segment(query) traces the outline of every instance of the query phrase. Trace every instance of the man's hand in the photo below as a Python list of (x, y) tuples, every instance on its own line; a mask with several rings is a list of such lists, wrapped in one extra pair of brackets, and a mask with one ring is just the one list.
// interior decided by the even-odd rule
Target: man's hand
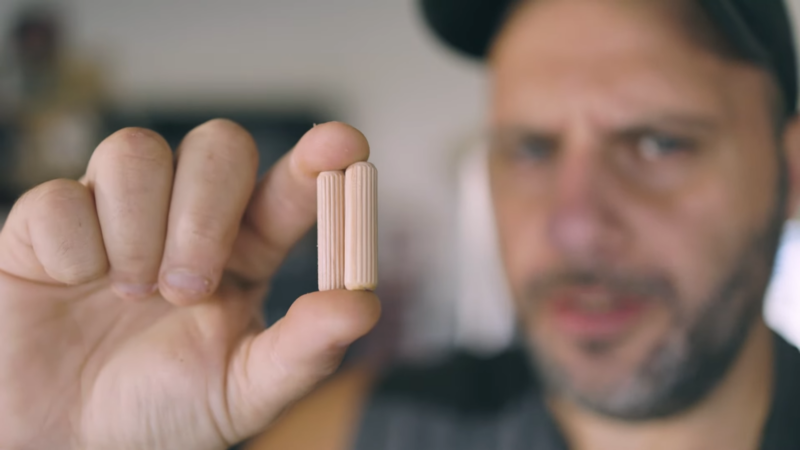
[(270, 280), (290, 247), (312, 226), (316, 217), (316, 175), (322, 171), (342, 169), (369, 156), (368, 143), (357, 130), (336, 122), (315, 127), (260, 182), (256, 183), (257, 151), (249, 134), (231, 122), (216, 119), (197, 128), (184, 138), (175, 158), (165, 141), (155, 133), (139, 129), (121, 130), (104, 141), (97, 149), (81, 182), (56, 180), (31, 190), (15, 205), (0, 235), (0, 450), (65, 448), (113, 450), (222, 449), (267, 427), (280, 412), (335, 369), (346, 347), (373, 327), (381, 310), (376, 296), (368, 292), (329, 291), (301, 296), (281, 321), (265, 331), (259, 311)]

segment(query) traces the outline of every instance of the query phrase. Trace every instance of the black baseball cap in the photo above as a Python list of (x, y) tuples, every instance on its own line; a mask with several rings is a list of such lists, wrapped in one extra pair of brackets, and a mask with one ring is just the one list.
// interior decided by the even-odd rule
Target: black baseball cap
[[(785, 99), (788, 116), (795, 115), (798, 95), (797, 63), (794, 36), (787, 6), (783, 0), (696, 0), (729, 41), (746, 59), (763, 66), (776, 76)], [(485, 58), (493, 39), (503, 24), (505, 18), (513, 6), (523, 0), (421, 0), (422, 13), (430, 27), (441, 40), (463, 53), (476, 58)]]

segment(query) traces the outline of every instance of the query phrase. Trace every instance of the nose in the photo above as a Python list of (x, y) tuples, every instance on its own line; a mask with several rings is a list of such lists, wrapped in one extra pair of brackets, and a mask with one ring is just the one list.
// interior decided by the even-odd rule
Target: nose
[(601, 152), (588, 146), (580, 148), (563, 149), (562, 157), (557, 169), (550, 212), (547, 225), (548, 238), (555, 249), (567, 262), (584, 267), (595, 267), (612, 262), (623, 251), (624, 239), (623, 225), (618, 211), (615, 209), (610, 176), (604, 172)]

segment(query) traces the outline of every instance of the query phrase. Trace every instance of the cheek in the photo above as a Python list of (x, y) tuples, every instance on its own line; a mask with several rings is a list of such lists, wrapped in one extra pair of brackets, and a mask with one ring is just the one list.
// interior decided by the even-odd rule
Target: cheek
[[(683, 315), (691, 317), (698, 313), (738, 266), (753, 237), (762, 229), (762, 224), (770, 211), (760, 207), (751, 207), (729, 186), (695, 191), (675, 202), (667, 208), (643, 212), (636, 220), (643, 260), (658, 263), (658, 268), (668, 274), (677, 288)], [(760, 205), (771, 204), (764, 195), (756, 202)]]
[(553, 256), (548, 251), (545, 217), (529, 199), (522, 198), (498, 183), (493, 183), (493, 199), (500, 249), (507, 278), (515, 299), (519, 299), (531, 275), (543, 272), (553, 264)]

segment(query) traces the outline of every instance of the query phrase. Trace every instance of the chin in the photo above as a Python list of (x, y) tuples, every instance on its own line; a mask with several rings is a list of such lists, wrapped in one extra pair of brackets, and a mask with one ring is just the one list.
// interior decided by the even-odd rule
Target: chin
[[(595, 341), (561, 341), (557, 343), (555, 339), (546, 340), (551, 345), (533, 345), (537, 368), (551, 370), (573, 389), (599, 395), (622, 388), (643, 369), (652, 351), (641, 348), (645, 342), (631, 338), (614, 341), (599, 340)], [(649, 348), (656, 348), (656, 344), (649, 344)]]
[(652, 372), (662, 365), (662, 358), (668, 365), (683, 359), (685, 350), (683, 333), (669, 328), (670, 322), (666, 316), (646, 322), (647, 326), (637, 327), (619, 335), (594, 339), (582, 338), (562, 333), (543, 315), (537, 325), (529, 328), (529, 348), (535, 367), (547, 389), (573, 399), (578, 403), (608, 415), (629, 418), (639, 417), (642, 413), (640, 405), (651, 403), (649, 397), (661, 387), (671, 384), (669, 379), (662, 379)]

